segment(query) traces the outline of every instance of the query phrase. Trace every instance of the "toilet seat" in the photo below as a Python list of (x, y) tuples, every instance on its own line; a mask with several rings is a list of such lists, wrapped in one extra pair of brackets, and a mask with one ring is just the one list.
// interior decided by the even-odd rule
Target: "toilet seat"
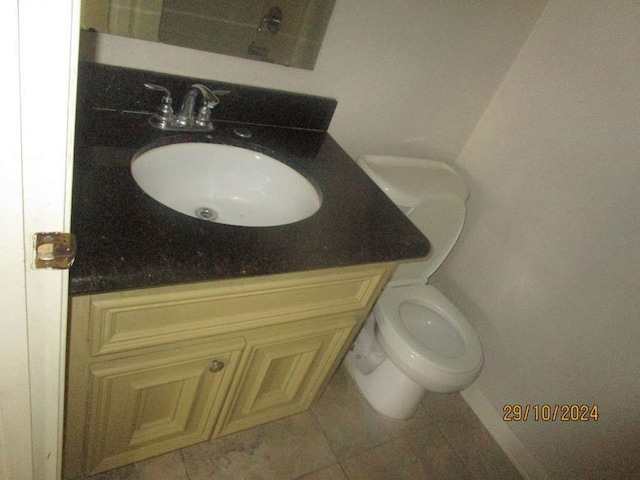
[(411, 285), (411, 286), (387, 288), (380, 297), (374, 310), (379, 331), (377, 337), (386, 354), (395, 362), (402, 371), (412, 379), (430, 390), (442, 392), (459, 390), (466, 387), (477, 377), (483, 362), (481, 345), (473, 329), (464, 316), (451, 302), (434, 287), (427, 285)]

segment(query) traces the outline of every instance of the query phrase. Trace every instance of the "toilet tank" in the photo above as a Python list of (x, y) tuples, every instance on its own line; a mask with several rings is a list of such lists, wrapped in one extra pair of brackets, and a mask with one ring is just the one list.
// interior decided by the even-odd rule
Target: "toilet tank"
[(358, 160), (358, 164), (370, 177), (410, 219), (431, 242), (431, 252), (423, 259), (402, 263), (390, 281), (390, 285), (401, 285), (427, 283), (429, 278), (443, 262), (457, 241), (463, 228), (466, 214), (466, 204), (469, 194), (468, 187), (456, 172), (446, 164), (430, 160), (404, 157), (365, 155)]

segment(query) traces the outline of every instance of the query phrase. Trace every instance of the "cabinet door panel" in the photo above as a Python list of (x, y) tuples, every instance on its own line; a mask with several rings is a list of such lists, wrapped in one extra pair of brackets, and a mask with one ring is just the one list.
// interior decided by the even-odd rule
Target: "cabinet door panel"
[(244, 368), (245, 374), (232, 402), (225, 420), (216, 432), (220, 435), (224, 435), (306, 410), (312, 401), (357, 320), (355, 314), (317, 319), (306, 323), (262, 330), (259, 335), (251, 335), (248, 339), (246, 354), (247, 364)]
[[(195, 346), (154, 353), (131, 358), (96, 363), (90, 366), (92, 385), (88, 455), (88, 471), (95, 473), (208, 439), (237, 366), (244, 341), (235, 339), (223, 345), (219, 343)], [(217, 371), (220, 364), (224, 362), (224, 369)]]

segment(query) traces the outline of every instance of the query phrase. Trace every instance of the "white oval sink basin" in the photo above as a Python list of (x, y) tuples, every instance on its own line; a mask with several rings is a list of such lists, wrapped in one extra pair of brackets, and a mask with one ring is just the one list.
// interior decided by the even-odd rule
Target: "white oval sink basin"
[(285, 164), (265, 154), (233, 146), (207, 143), (178, 143), (155, 148), (134, 156), (131, 166), (133, 176), (138, 185), (150, 196), (164, 205), (179, 212), (196, 218), (230, 225), (260, 227), (289, 224), (308, 218), (320, 208), (321, 197), (318, 191), (304, 176)]

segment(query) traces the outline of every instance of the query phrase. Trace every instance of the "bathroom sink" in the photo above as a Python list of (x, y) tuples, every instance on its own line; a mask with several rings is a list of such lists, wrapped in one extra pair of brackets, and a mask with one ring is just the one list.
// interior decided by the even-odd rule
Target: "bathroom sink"
[(162, 146), (136, 154), (132, 160), (131, 171), (136, 182), (148, 195), (169, 208), (184, 214), (207, 221), (238, 226), (263, 227), (289, 224), (308, 218), (320, 208), (321, 196), (318, 190), (300, 173), (278, 160), (262, 153), (234, 146), (208, 143), (179, 143)]

